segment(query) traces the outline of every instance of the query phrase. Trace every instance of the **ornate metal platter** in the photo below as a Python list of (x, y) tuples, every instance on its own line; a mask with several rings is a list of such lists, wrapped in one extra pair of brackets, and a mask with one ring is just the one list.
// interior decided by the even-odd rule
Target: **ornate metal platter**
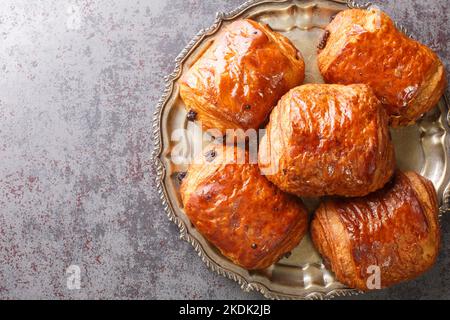
[[(179, 185), (176, 178), (177, 172), (186, 171), (186, 165), (176, 165), (172, 160), (175, 144), (183, 143), (186, 150), (192, 149), (192, 145), (200, 142), (189, 139), (179, 139), (175, 142), (172, 135), (175, 129), (186, 129), (189, 133), (198, 129), (195, 124), (186, 121), (186, 112), (179, 96), (178, 80), (220, 31), (222, 27), (237, 19), (250, 18), (268, 24), (275, 30), (287, 36), (301, 52), (305, 60), (306, 68), (306, 82), (323, 83), (316, 62), (316, 48), (324, 28), (329, 22), (331, 16), (344, 9), (351, 7), (367, 8), (367, 5), (357, 5), (353, 2), (347, 1), (313, 0), (280, 0), (276, 1), (250, 0), (228, 14), (218, 13), (214, 25), (198, 34), (178, 56), (174, 72), (166, 78), (167, 87), (157, 107), (153, 124), (155, 137), (154, 161), (156, 165), (158, 190), (165, 210), (170, 220), (178, 225), (181, 238), (191, 243), (203, 261), (214, 271), (238, 282), (244, 290), (257, 290), (268, 298), (324, 298), (359, 293), (336, 281), (333, 274), (325, 268), (320, 257), (312, 245), (309, 236), (305, 237), (289, 258), (285, 258), (265, 270), (255, 271), (248, 271), (233, 264), (224, 257), (198, 233), (184, 213), (178, 191)], [(448, 103), (447, 97), (443, 97), (437, 107), (423, 117), (416, 125), (391, 131), (396, 149), (397, 163), (400, 168), (413, 170), (432, 180), (438, 193), (442, 213), (450, 207), (450, 190), (449, 186), (450, 174), (448, 158), (450, 150)]]

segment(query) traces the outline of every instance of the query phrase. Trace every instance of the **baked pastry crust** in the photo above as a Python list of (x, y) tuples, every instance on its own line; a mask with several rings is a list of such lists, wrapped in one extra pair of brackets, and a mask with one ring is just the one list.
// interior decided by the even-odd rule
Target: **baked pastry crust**
[(252, 20), (246, 19), (234, 22), (228, 26), (224, 30), (181, 79), (180, 86), (180, 94), (188, 110), (192, 110), (205, 129), (218, 129), (224, 133), (228, 129), (240, 129), (259, 128), (279, 99), (284, 94), (290, 89), (302, 83), (304, 79), (305, 66), (302, 56), (289, 40), (280, 34), (271, 30), (269, 26), (260, 24)]
[(312, 197), (325, 195), (358, 196), (365, 195), (382, 187), (391, 177), (395, 166), (394, 149), (390, 138), (387, 115), (370, 87), (363, 85), (352, 85), (306, 84), (293, 89), (282, 98), (272, 112), (266, 130), (266, 134), (261, 140), (259, 148), (259, 165), (263, 174), (282, 190), (300, 196)]
[(368, 291), (367, 280), (371, 273), (369, 267), (377, 265), (380, 269), (381, 288), (387, 287), (402, 281), (414, 278), (429, 269), (435, 262), (438, 254), (440, 238), (440, 232), (438, 222), (438, 206), (436, 192), (431, 182), (414, 172), (403, 172), (397, 171), (392, 181), (386, 185), (383, 189), (362, 198), (334, 199), (328, 200), (321, 204), (316, 212), (311, 225), (311, 233), (314, 244), (334, 273), (339, 281), (351, 287)]
[(244, 163), (232, 160), (248, 159), (246, 152), (239, 148), (229, 146), (225, 147), (214, 145), (205, 150), (203, 154), (189, 167), (188, 173), (182, 182), (180, 191), (185, 212), (195, 227), (209, 241), (234, 263), (248, 269), (264, 269), (277, 261), (285, 254), (297, 246), (307, 231), (308, 225), (308, 219), (306, 210), (301, 200), (284, 193), (278, 189), (260, 174), (257, 164)]
[(391, 19), (384, 13), (378, 10), (349, 9), (340, 12), (326, 28), (324, 41), (325, 45), (318, 53), (318, 65), (324, 80), (328, 83), (338, 83), (343, 84), (362, 83), (370, 85), (388, 112), (392, 126), (400, 126), (414, 123), (420, 116), (435, 106), (444, 92), (446, 85), (445, 69), (438, 57), (431, 49), (411, 39), (397, 29)]

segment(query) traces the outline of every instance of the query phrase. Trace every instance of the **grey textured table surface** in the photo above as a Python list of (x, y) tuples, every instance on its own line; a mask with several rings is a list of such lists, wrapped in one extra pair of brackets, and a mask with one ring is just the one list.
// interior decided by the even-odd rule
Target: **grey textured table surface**
[[(260, 298), (259, 294), (242, 292), (237, 284), (209, 271), (188, 243), (178, 239), (178, 230), (164, 215), (155, 188), (155, 175), (150, 159), (152, 144), (151, 124), (154, 107), (163, 89), (163, 77), (172, 70), (174, 58), (198, 30), (211, 24), (217, 11), (225, 11), (236, 7), (242, 0), (220, 1), (178, 0), (110, 0), (106, 1), (58, 0), (27, 1), (23, 0), (1, 0), (0, 9), (0, 298), (133, 298), (142, 299), (207, 298), (246, 299)], [(433, 48), (449, 68), (450, 6), (447, 0), (404, 0), (400, 1), (373, 1), (407, 27), (420, 40)], [(390, 289), (368, 294), (363, 298), (450, 298), (450, 246), (449, 217), (443, 219), (443, 246), (437, 265), (421, 278)], [(72, 264), (80, 267), (81, 289), (68, 290), (66, 269)]]

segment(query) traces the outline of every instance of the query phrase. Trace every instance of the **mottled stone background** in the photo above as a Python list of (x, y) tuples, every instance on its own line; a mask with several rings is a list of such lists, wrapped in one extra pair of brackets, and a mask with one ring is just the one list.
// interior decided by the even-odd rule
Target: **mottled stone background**
[[(259, 294), (242, 292), (237, 284), (209, 271), (187, 243), (179, 240), (177, 228), (166, 218), (155, 190), (155, 174), (150, 159), (152, 145), (151, 124), (153, 111), (163, 88), (163, 77), (172, 70), (174, 58), (198, 30), (212, 24), (216, 11), (232, 9), (243, 1), (157, 0), (85, 0), (2, 0), (0, 6), (0, 298), (121, 298), (158, 299), (191, 298), (197, 299), (220, 298), (233, 299), (260, 298)], [(400, 1), (373, 1), (406, 26), (419, 40), (434, 48), (449, 67), (450, 13), (448, 0), (404, 0)], [(447, 216), (443, 222), (443, 247), (437, 266), (420, 279), (365, 296), (372, 298), (450, 298), (450, 245), (449, 220)], [(66, 269), (71, 263), (81, 267), (81, 289), (70, 291), (66, 285)]]

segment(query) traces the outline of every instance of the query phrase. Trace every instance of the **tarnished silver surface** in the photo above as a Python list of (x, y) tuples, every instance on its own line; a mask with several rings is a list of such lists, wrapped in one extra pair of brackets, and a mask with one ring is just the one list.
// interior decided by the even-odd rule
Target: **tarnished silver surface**
[[(175, 143), (171, 139), (171, 133), (178, 128), (184, 128), (192, 132), (197, 126), (185, 120), (186, 112), (179, 96), (178, 80), (224, 25), (241, 18), (250, 18), (269, 24), (272, 28), (288, 37), (302, 53), (306, 66), (306, 83), (319, 83), (324, 81), (317, 70), (316, 55), (316, 48), (324, 28), (329, 22), (332, 15), (346, 8), (356, 6), (353, 2), (321, 0), (306, 1), (284, 0), (275, 1), (251, 0), (229, 13), (218, 13), (215, 23), (208, 29), (200, 31), (177, 58), (174, 72), (166, 78), (167, 87), (157, 107), (153, 126), (155, 138), (154, 160), (158, 176), (158, 190), (165, 209), (169, 217), (180, 229), (180, 237), (191, 243), (202, 259), (212, 270), (238, 282), (244, 290), (256, 290), (269, 298), (325, 298), (358, 293), (336, 281), (333, 274), (325, 268), (308, 235), (293, 252), (289, 259), (283, 259), (266, 270), (256, 271), (248, 271), (233, 264), (225, 258), (196, 231), (183, 211), (179, 195), (176, 177), (177, 172), (187, 170), (184, 166), (172, 164), (171, 153)], [(414, 126), (392, 130), (398, 165), (401, 169), (409, 169), (418, 172), (432, 181), (438, 193), (442, 214), (450, 207), (450, 190), (449, 186), (450, 174), (448, 159), (449, 151), (449, 129), (448, 100), (444, 97), (436, 108), (427, 114)], [(183, 143), (190, 144), (200, 142), (187, 140)], [(368, 4), (357, 7), (367, 8)]]

